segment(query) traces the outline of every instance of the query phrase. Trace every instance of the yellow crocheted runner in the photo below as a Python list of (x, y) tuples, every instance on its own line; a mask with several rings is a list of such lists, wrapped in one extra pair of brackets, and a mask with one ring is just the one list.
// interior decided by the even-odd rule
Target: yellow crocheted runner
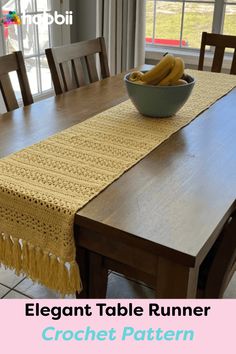
[[(192, 121), (196, 116), (229, 91), (236, 86), (236, 77), (231, 75), (216, 74), (203, 72), (189, 71), (198, 81), (188, 102), (175, 117), (163, 119), (146, 118), (137, 113), (131, 102), (127, 101), (92, 118), (60, 133), (48, 139), (0, 160), (0, 262), (18, 273), (23, 273), (35, 280), (63, 294), (70, 294), (81, 290), (81, 285), (78, 266), (75, 261), (75, 248), (73, 234), (74, 215), (78, 210), (131, 167), (174, 133)], [(222, 117), (223, 125), (227, 117)]]

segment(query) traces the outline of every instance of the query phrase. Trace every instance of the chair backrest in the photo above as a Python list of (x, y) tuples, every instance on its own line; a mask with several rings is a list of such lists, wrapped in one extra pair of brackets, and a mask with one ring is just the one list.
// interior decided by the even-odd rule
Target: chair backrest
[(103, 79), (110, 76), (107, 57), (105, 42), (103, 37), (95, 39), (76, 43), (65, 46), (50, 48), (45, 51), (51, 73), (55, 91), (57, 95), (82, 86), (86, 85), (86, 69), (88, 77), (90, 83), (100, 80), (99, 78), (96, 66), (95, 54), (99, 53), (101, 72), (101, 76)]
[(224, 57), (225, 50), (226, 48), (230, 48), (234, 49), (233, 58), (231, 67), (230, 74), (236, 74), (236, 36), (226, 35), (211, 33), (203, 32), (202, 37), (200, 53), (199, 61), (198, 70), (203, 70), (204, 59), (205, 53), (205, 46), (209, 45), (215, 47), (215, 49), (212, 66), (211, 71), (214, 72), (220, 72), (221, 70)]
[(18, 78), (22, 96), (23, 102), (25, 106), (33, 103), (33, 100), (28, 80), (24, 61), (23, 56), (21, 51), (19, 51), (11, 54), (0, 57), (0, 88), (7, 111), (11, 111), (19, 107), (12, 85), (9, 75), (10, 72), (16, 71)]

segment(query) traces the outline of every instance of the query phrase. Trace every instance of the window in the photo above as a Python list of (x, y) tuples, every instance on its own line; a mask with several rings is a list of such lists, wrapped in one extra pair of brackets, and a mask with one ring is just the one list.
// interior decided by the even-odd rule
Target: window
[[(1, 55), (8, 54), (14, 51), (21, 50), (23, 53), (32, 94), (37, 96), (48, 94), (52, 89), (51, 77), (45, 54), (45, 49), (53, 45), (58, 45), (63, 44), (63, 26), (53, 25), (48, 25), (44, 20), (40, 25), (35, 25), (31, 19), (25, 24), (17, 25), (1, 26), (0, 47)], [(68, 0), (2, 0), (0, 3), (0, 10), (2, 15), (7, 14), (11, 11), (14, 11), (21, 16), (24, 12), (29, 18), (35, 15), (43, 16), (43, 12), (51, 13), (57, 10), (59, 12), (64, 11), (63, 5), (68, 8)], [(13, 87), (19, 100), (20, 98), (20, 91), (18, 85), (18, 81), (14, 79), (15, 75), (11, 75)]]
[(199, 1), (191, 0), (146, 0), (146, 41), (147, 45), (163, 46), (183, 48), (198, 49), (200, 48), (201, 38), (202, 31), (236, 35), (236, 0), (203, 0)]
[(236, 35), (236, 0), (230, 0), (232, 1), (227, 1), (225, 2), (224, 15), (224, 20), (223, 33), (225, 34)]

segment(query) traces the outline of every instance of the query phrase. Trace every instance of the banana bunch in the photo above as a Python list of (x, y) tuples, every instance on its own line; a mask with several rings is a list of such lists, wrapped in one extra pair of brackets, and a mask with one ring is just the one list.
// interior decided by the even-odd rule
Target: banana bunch
[(182, 78), (184, 74), (184, 68), (185, 70), (184, 62), (181, 58), (175, 57), (171, 54), (166, 54), (160, 61), (156, 66), (149, 71), (145, 73), (139, 72), (141, 71), (136, 71), (132, 72), (129, 78), (130, 81), (141, 85), (151, 85), (170, 86), (183, 85), (188, 83), (184, 80)]

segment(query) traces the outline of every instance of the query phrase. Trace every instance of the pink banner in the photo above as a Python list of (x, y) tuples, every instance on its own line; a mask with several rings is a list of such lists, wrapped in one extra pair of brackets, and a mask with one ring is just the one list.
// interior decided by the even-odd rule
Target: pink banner
[(195, 354), (212, 353), (217, 354), (228, 353), (235, 353), (236, 349), (236, 300), (156, 300), (28, 300), (0, 300), (0, 307), (1, 321), (0, 330), (1, 348), (3, 352), (15, 353), (19, 352), (39, 354), (56, 353), (100, 353), (104, 354), (142, 353), (147, 350), (148, 354), (155, 353)]

